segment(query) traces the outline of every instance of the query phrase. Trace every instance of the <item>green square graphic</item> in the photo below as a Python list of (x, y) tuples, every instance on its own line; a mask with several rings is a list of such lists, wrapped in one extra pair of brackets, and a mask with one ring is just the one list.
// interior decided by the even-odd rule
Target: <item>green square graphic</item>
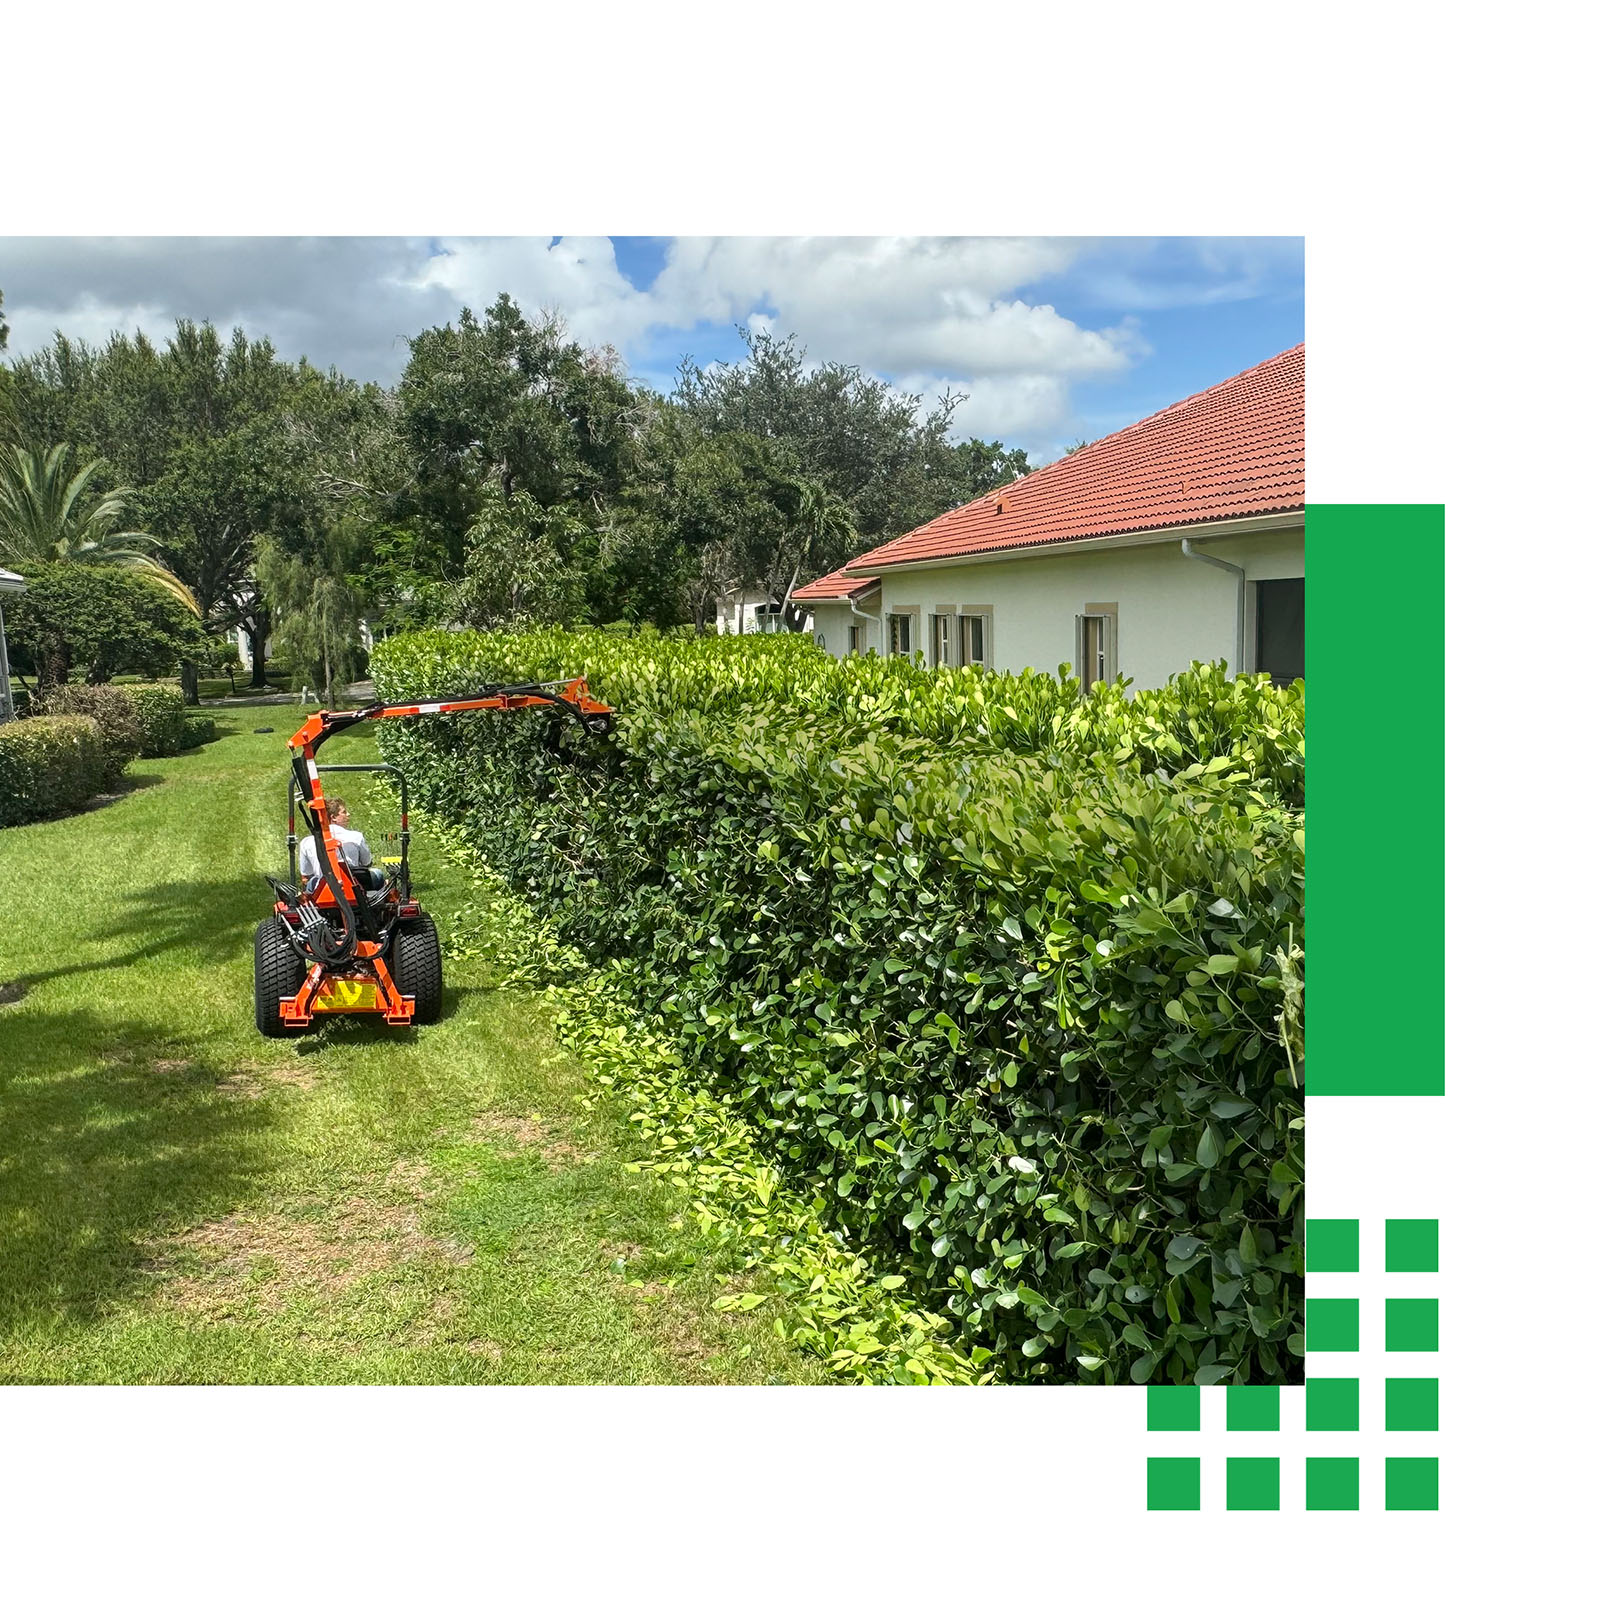
[[(1311, 505), (1306, 511), (1306, 679), (1317, 702), (1305, 773), (1307, 807), (1318, 820), (1306, 847), (1306, 871), (1316, 898), (1316, 1003), (1306, 1011), (1306, 1095), (1443, 1095), (1446, 1087), (1444, 1010), (1445, 816), (1445, 508), (1440, 505)], [(1385, 903), (1408, 907), (1404, 964), (1374, 962), (1371, 928), (1373, 885), (1382, 885)], [(1405, 627), (1396, 629), (1386, 606), (1373, 604), (1372, 572), (1382, 571), (1385, 593), (1405, 596)], [(1383, 673), (1350, 671), (1352, 660), (1383, 660)], [(1405, 684), (1403, 715), (1392, 708), (1395, 683)]]
[(1279, 1389), (1275, 1386), (1255, 1386), (1237, 1385), (1227, 1387), (1227, 1430), (1232, 1431), (1279, 1431)]
[(1306, 1461), (1306, 1509), (1311, 1510), (1359, 1510), (1359, 1458), (1318, 1458), (1312, 1457)]
[(1323, 1220), (1307, 1220), (1306, 1227), (1306, 1270), (1313, 1271), (1352, 1272), (1359, 1270), (1359, 1226), (1356, 1220)]
[(1385, 1428), (1389, 1431), (1438, 1431), (1439, 1380), (1435, 1378), (1387, 1378), (1385, 1388)]
[(1389, 1457), (1385, 1463), (1385, 1507), (1389, 1510), (1438, 1510), (1438, 1458)]
[(1355, 1299), (1308, 1298), (1306, 1302), (1306, 1347), (1308, 1351), (1354, 1352), (1359, 1349), (1359, 1302)]
[(1438, 1268), (1438, 1219), (1388, 1219), (1385, 1225), (1385, 1267), (1388, 1272), (1436, 1272)]
[(1309, 1378), (1305, 1384), (1306, 1414), (1306, 1431), (1359, 1431), (1359, 1380), (1355, 1378)]
[(1396, 1352), (1436, 1352), (1439, 1347), (1439, 1303), (1437, 1298), (1391, 1299), (1385, 1302), (1385, 1350)]
[(1227, 1510), (1279, 1510), (1279, 1458), (1229, 1457), (1227, 1461)]
[(1191, 1457), (1168, 1458), (1150, 1457), (1147, 1461), (1147, 1510), (1200, 1510), (1200, 1459)]
[(1199, 1431), (1201, 1426), (1200, 1417), (1200, 1389), (1194, 1386), (1158, 1386), (1147, 1387), (1147, 1430), (1152, 1431)]

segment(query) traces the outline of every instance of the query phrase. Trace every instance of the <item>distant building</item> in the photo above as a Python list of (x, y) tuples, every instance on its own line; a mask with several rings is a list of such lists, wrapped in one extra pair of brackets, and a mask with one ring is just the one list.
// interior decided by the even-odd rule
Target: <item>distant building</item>
[[(781, 601), (774, 601), (767, 590), (755, 588), (732, 588), (718, 598), (716, 628), (718, 633), (755, 633), (784, 631), (782, 619), (783, 606)], [(811, 631), (812, 621), (808, 614), (802, 631)]]

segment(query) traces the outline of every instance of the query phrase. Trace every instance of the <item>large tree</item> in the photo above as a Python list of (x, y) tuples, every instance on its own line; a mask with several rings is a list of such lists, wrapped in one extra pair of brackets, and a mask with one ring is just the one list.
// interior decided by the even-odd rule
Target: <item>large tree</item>
[(362, 543), (359, 528), (348, 522), (329, 526), (317, 543), (297, 552), (264, 540), (257, 565), (261, 588), (275, 618), (278, 655), (297, 673), (309, 678), (325, 705), (335, 704), (342, 688), (356, 675), (362, 655), (361, 624), (368, 602), (362, 588), (360, 558)]
[(586, 526), (565, 507), (543, 507), (522, 490), (508, 496), (490, 494), (468, 532), (465, 573), (458, 591), (457, 617), (475, 627), (522, 626), (538, 623), (571, 624), (585, 620), (586, 572), (574, 560), (574, 549), (587, 540)]
[(645, 414), (640, 398), (626, 380), (615, 351), (587, 349), (568, 338), (559, 319), (547, 314), (531, 322), (504, 293), (480, 318), (465, 309), (456, 324), (426, 330), (412, 340), (410, 358), (397, 393), (397, 430), (410, 464), (410, 479), (394, 507), (426, 533), (438, 571), (446, 578), (458, 578), (466, 560), (467, 533), (491, 492), (507, 499), (520, 492), (542, 507), (564, 506), (596, 530), (604, 523), (635, 470), (638, 437)]
[(687, 362), (680, 369), (674, 400), (698, 426), (710, 433), (740, 433), (763, 439), (784, 450), (805, 473), (848, 507), (863, 548), (905, 531), (965, 499), (948, 440), (951, 419), (962, 397), (947, 393), (930, 405), (851, 365), (810, 362), (798, 340), (743, 330), (747, 356), (740, 363), (699, 367)]

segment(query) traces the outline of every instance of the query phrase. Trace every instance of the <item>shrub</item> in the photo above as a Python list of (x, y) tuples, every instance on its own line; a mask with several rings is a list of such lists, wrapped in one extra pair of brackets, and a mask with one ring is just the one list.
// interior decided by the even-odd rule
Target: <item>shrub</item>
[(429, 698), (485, 683), (587, 672), (595, 692), (620, 707), (615, 739), (546, 745), (541, 719), (470, 715), (382, 725), (384, 754), (408, 770), (421, 802), (466, 819), (487, 859), (532, 897), (555, 932), (595, 957), (623, 956), (616, 979), (676, 1037), (686, 1063), (748, 1123), (785, 1180), (814, 1186), (839, 1232), (884, 1259), (1007, 1377), (1034, 1381), (1297, 1382), (1301, 1354), (1303, 1137), (1299, 1013), (1303, 894), (1303, 692), (1198, 666), (1158, 691), (1081, 695), (1070, 677), (938, 671), (880, 658), (833, 660), (798, 639), (641, 640), (553, 631), (516, 636), (428, 634), (388, 641), (373, 654), (382, 698)]
[(183, 747), (186, 710), (181, 692), (173, 686), (162, 684), (138, 684), (126, 686), (126, 691), (133, 699), (141, 724), (140, 755), (146, 757), (162, 757), (174, 755)]
[(41, 695), (41, 710), (48, 715), (87, 715), (99, 725), (103, 741), (104, 765), (100, 788), (108, 788), (118, 779), (129, 762), (139, 755), (144, 734), (144, 723), (134, 696), (123, 685), (62, 684)]
[(78, 809), (101, 789), (106, 759), (101, 729), (92, 718), (80, 714), (33, 717), (0, 725), (0, 826), (45, 819)]
[(52, 562), (22, 566), (28, 589), (6, 601), (6, 621), (13, 662), (18, 669), (42, 675), (47, 683), (63, 681), (71, 668), (79, 668), (99, 682), (124, 672), (155, 677), (174, 670), (178, 662), (208, 648), (200, 623), (170, 591), (138, 570), (106, 565)]
[(216, 720), (206, 715), (190, 714), (184, 718), (180, 736), (179, 748), (187, 750), (212, 742), (217, 738)]

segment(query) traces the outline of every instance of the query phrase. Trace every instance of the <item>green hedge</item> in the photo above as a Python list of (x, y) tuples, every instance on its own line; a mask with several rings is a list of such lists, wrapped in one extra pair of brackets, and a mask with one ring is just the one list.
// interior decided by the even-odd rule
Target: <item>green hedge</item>
[(423, 634), (387, 641), (373, 655), (383, 698), (428, 698), (490, 682), (588, 672), (593, 689), (621, 709), (615, 739), (545, 746), (542, 718), (484, 714), (382, 725), (380, 740), (428, 806), (468, 822), (486, 858), (533, 899), (558, 934), (594, 956), (624, 958), (611, 979), (672, 1028), (687, 1061), (747, 1120), (784, 1174), (825, 1197), (830, 1225), (884, 1259), (1010, 1378), (1034, 1381), (1298, 1381), (1303, 1344), (1301, 1028), (1303, 693), (1197, 666), (1159, 691), (1081, 695), (1070, 678), (924, 669), (902, 660), (828, 658), (802, 639), (647, 640), (553, 630), (523, 635)]
[(101, 729), (92, 718), (81, 715), (39, 716), (0, 725), (0, 826), (40, 820), (68, 813), (81, 806), (102, 789), (106, 757)]
[(126, 691), (134, 702), (141, 724), (141, 740), (139, 754), (145, 758), (172, 756), (184, 747), (186, 709), (182, 694), (177, 688), (163, 684), (135, 684), (126, 686)]
[(121, 776), (128, 763), (140, 754), (144, 733), (144, 723), (133, 694), (125, 686), (69, 683), (52, 688), (40, 697), (40, 711), (46, 715), (83, 715), (91, 717), (100, 728), (104, 752), (104, 765), (99, 788), (111, 788)]
[(187, 750), (212, 742), (217, 738), (217, 727), (214, 717), (189, 712), (183, 720), (179, 741), (179, 748)]

